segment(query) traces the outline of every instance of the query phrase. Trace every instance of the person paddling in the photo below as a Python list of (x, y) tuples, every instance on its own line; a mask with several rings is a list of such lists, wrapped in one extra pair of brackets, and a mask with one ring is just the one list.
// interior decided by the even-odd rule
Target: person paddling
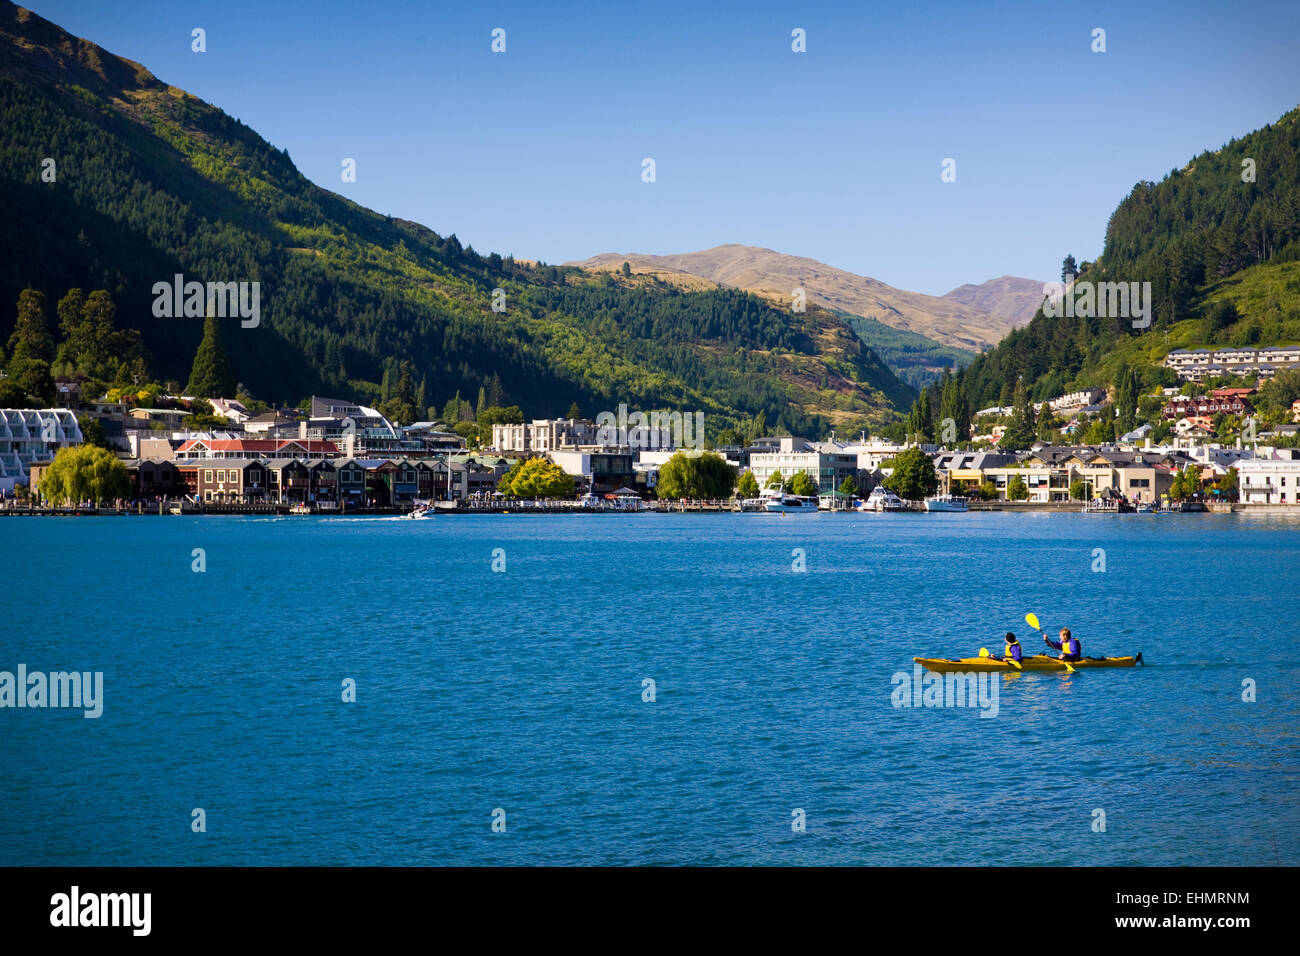
[(1060, 642), (1053, 642), (1044, 634), (1045, 643), (1051, 647), (1060, 650), (1059, 660), (1076, 661), (1081, 658), (1081, 645), (1078, 639), (1073, 638), (1069, 628), (1061, 628), (1059, 633)]
[(1004, 639), (1004, 653), (1000, 659), (1021, 662), (1023, 661), (1023, 649), (1013, 632), (1007, 632)]

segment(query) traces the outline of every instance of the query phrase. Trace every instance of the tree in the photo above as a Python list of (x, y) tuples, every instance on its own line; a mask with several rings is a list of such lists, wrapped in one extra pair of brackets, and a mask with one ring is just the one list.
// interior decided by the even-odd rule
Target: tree
[(920, 443), (930, 443), (934, 437), (934, 431), (931, 412), (930, 386), (924, 386), (912, 406), (907, 419), (907, 433), (911, 436), (915, 436)]
[(1069, 485), (1069, 496), (1071, 500), (1078, 501), (1083, 501), (1085, 497), (1087, 487), (1085, 482), (1081, 478), (1076, 478), (1071, 481)]
[(183, 419), (183, 424), (187, 429), (198, 430), (220, 428), (228, 428), (231, 424), (227, 418), (215, 414), (213, 407), (207, 399), (195, 398), (190, 406), (190, 414)]
[(1068, 254), (1063, 258), (1061, 277), (1063, 283), (1071, 281), (1071, 277), (1075, 277), (1080, 273), (1075, 259), (1072, 254)]
[(498, 490), (508, 496), (520, 498), (545, 498), (572, 497), (575, 492), (574, 479), (555, 464), (543, 458), (535, 457), (518, 461), (499, 481)]
[(632, 272), (629, 261), (623, 261), (621, 268), (621, 272), (624, 277), (630, 277), (632, 274)]
[(1236, 468), (1229, 468), (1216, 484), (1220, 497), (1229, 500), (1234, 500), (1238, 497), (1239, 491), (1239, 476)]
[(33, 360), (44, 363), (48, 367), (55, 357), (54, 342), (48, 327), (46, 299), (44, 293), (29, 288), (22, 290), (19, 296), (17, 317), (14, 330), (9, 339), (10, 364), (23, 359)]
[(1023, 379), (1016, 383), (1013, 401), (1013, 409), (1010, 421), (1000, 443), (1002, 447), (1020, 450), (1028, 449), (1033, 444), (1035, 419), (1028, 398)]
[(1008, 483), (1007, 488), (1007, 498), (1011, 501), (1020, 501), (1027, 500), (1030, 495), (1029, 490), (1022, 476), (1015, 474)]
[[(393, 424), (398, 426), (412, 424), (416, 419), (417, 415), (416, 406), (396, 395), (388, 400), (380, 403), (375, 409)], [(453, 427), (457, 427), (461, 424), (470, 424), (472, 433), (477, 433), (477, 428), (471, 423), (457, 423)]]
[(1057, 425), (1057, 420), (1048, 402), (1044, 400), (1039, 413), (1036, 426), (1037, 439), (1048, 441)]
[(936, 492), (938, 485), (938, 478), (931, 457), (917, 447), (906, 448), (892, 462), (893, 472), (885, 479), (884, 485), (906, 500), (917, 501)]
[(1081, 437), (1084, 444), (1091, 445), (1101, 445), (1113, 442), (1115, 438), (1114, 419), (1104, 413), (1093, 420)]
[(658, 496), (665, 499), (712, 499), (730, 497), (736, 485), (736, 469), (715, 453), (689, 454), (677, 451), (660, 469), (656, 489)]
[(947, 444), (943, 433), (951, 421), (955, 434), (954, 445), (964, 444), (969, 441), (970, 431), (970, 411), (962, 387), (961, 380), (945, 369), (940, 384), (939, 432), (937, 436)]
[(814, 496), (818, 494), (819, 490), (818, 483), (806, 471), (798, 471), (792, 478), (790, 485), (792, 493), (804, 497)]
[(1130, 365), (1124, 364), (1116, 377), (1115, 404), (1119, 422), (1119, 427), (1126, 432), (1132, 430), (1136, 424), (1137, 411), (1139, 395), (1139, 387), (1136, 375)]
[(857, 487), (854, 479), (850, 476), (846, 476), (838, 490), (841, 495), (850, 496), (857, 494)]
[(775, 470), (769, 477), (765, 483), (765, 488), (769, 490), (782, 491), (785, 487), (785, 481), (780, 470)]
[(1199, 468), (1189, 465), (1180, 472), (1174, 478), (1169, 491), (1169, 496), (1175, 500), (1184, 500), (1195, 496), (1201, 491)]
[(89, 445), (111, 451), (102, 423), (98, 418), (87, 416), (78, 416), (78, 425), (82, 435), (84, 444)]
[(752, 471), (746, 470), (740, 475), (736, 489), (736, 494), (742, 498), (757, 498), (761, 492), (757, 481)]
[(205, 320), (204, 335), (196, 353), (186, 393), (192, 396), (207, 398), (229, 397), (236, 394), (238, 383), (222, 342), (216, 315), (208, 315)]
[(578, 404), (576, 401), (571, 403), (571, 404), (565, 417), (569, 420), (576, 420), (581, 418), (581, 412)]
[[(23, 396), (22, 400), (14, 403), (23, 406), (43, 407), (52, 404), (54, 396), (54, 382), (51, 376), (49, 363), (36, 358), (16, 357), (10, 360), (8, 367), (8, 378), (0, 382), (0, 387), (8, 385), (13, 389), (4, 389), (11, 394)], [(26, 396), (31, 396), (34, 401), (29, 400)]]
[(41, 476), (38, 488), (43, 497), (56, 504), (75, 504), (89, 499), (97, 505), (104, 500), (127, 497), (130, 493), (130, 482), (125, 468), (119, 460), (107, 450), (89, 445), (59, 449), (54, 460)]

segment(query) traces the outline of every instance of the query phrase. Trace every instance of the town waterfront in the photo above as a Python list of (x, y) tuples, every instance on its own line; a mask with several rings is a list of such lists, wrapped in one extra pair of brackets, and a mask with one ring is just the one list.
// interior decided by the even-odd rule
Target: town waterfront
[[(1300, 520), (1284, 517), (969, 513), (949, 515), (487, 515), (418, 522), (398, 518), (178, 517), (164, 521), (38, 518), (0, 522), (0, 557), (11, 572), (1, 669), (103, 671), (103, 715), (90, 720), (75, 710), (0, 708), (0, 863), (29, 865), (458, 864), (798, 864), (1295, 865), (1300, 863), (1300, 662), (1294, 646)], [(1147, 667), (1070, 675), (1031, 672), (1000, 678), (996, 717), (971, 708), (895, 708), (892, 675), (912, 672), (912, 656), (959, 657), (996, 649), (1010, 629), (1034, 652), (1043, 642), (1023, 624), (1032, 610), (1049, 630), (1069, 625), (1089, 656), (1143, 653)], [(204, 808), (207, 832), (192, 832), (193, 809)], [(792, 811), (806, 812), (806, 833), (792, 831)], [(356, 680), (356, 702), (341, 701), (346, 678)], [(496, 809), (505, 810), (506, 832), (492, 831)]]

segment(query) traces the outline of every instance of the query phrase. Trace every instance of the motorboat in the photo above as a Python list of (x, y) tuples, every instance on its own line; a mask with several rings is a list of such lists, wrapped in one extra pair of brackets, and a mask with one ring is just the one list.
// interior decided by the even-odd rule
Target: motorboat
[(946, 494), (927, 497), (925, 501), (925, 511), (930, 512), (966, 512), (968, 508), (968, 499), (962, 496)]
[(763, 510), (769, 513), (816, 513), (818, 509), (816, 498), (807, 498), (797, 495), (785, 493), (779, 493), (765, 496), (763, 500)]
[(879, 485), (871, 493), (865, 501), (860, 504), (858, 510), (873, 512), (900, 512), (908, 510), (908, 505), (899, 496), (889, 489)]

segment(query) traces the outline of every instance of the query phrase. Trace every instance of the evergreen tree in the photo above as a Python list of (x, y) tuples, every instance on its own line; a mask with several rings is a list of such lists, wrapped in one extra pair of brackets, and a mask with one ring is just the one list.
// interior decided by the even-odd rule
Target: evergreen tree
[(28, 359), (50, 364), (55, 356), (54, 342), (48, 327), (46, 298), (43, 292), (28, 288), (19, 294), (17, 319), (14, 330), (9, 340), (10, 363), (23, 359)]
[(189, 382), (186, 387), (186, 393), (192, 396), (204, 398), (218, 398), (235, 396), (237, 388), (236, 377), (223, 345), (216, 316), (210, 313), (205, 320), (204, 334), (195, 356)]
[(1126, 432), (1134, 428), (1136, 423), (1139, 392), (1139, 387), (1136, 375), (1133, 369), (1126, 364), (1120, 369), (1116, 380), (1115, 403), (1119, 421), (1119, 427)]
[(1033, 444), (1035, 420), (1023, 380), (1017, 382), (1014, 393), (1011, 418), (1000, 443), (1002, 447), (1019, 450), (1027, 449)]

